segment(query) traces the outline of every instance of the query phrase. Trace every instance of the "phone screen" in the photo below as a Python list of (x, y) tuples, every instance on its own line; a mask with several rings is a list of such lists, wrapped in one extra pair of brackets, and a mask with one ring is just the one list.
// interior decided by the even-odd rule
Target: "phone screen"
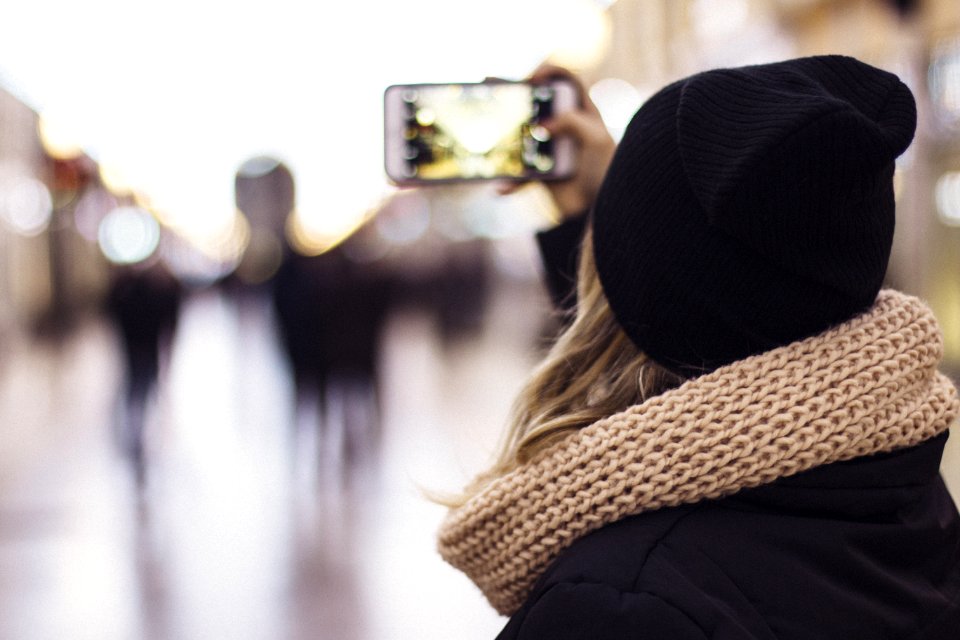
[(422, 85), (402, 85), (391, 87), (387, 92), (388, 113), (399, 110), (393, 117), (399, 121), (392, 134), (401, 138), (393, 141), (397, 158), (388, 163), (388, 171), (395, 180), (419, 182), (500, 178), (535, 178), (555, 175), (558, 168), (557, 143), (540, 123), (552, 115), (556, 107), (558, 88), (553, 85), (532, 86), (524, 83), (494, 82), (475, 84)]

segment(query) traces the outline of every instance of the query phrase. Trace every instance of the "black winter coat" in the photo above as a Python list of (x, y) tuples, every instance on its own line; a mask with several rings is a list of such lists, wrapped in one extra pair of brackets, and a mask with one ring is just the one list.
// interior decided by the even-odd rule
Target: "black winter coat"
[(606, 526), (574, 543), (546, 571), (525, 604), (501, 633), (499, 639), (668, 640), (833, 640), (957, 640), (960, 636), (960, 526), (957, 511), (938, 474), (945, 434), (910, 450), (829, 465), (724, 499), (646, 513)]
[[(722, 499), (639, 514), (600, 529), (576, 541), (549, 566), (520, 610), (513, 615), (498, 639), (669, 640), (960, 640), (960, 517), (939, 473), (946, 433), (913, 448), (824, 466)], [(539, 238), (556, 299), (572, 273), (569, 256), (578, 235), (568, 227)]]

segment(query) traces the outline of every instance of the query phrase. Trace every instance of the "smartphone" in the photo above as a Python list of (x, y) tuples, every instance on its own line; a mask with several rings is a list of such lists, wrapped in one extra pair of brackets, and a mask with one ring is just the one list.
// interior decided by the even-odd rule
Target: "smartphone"
[(572, 175), (576, 162), (576, 147), (573, 140), (565, 137), (553, 138), (540, 123), (557, 113), (575, 108), (578, 100), (577, 88), (567, 79), (540, 85), (498, 80), (474, 83), (391, 85), (384, 92), (385, 136), (384, 153), (385, 170), (390, 180), (399, 185), (502, 179), (562, 179)]

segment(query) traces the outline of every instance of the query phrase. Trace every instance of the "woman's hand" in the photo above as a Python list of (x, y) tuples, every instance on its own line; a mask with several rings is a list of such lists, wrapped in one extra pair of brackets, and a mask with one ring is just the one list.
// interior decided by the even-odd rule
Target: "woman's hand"
[[(553, 136), (571, 136), (578, 145), (577, 169), (570, 179), (542, 181), (556, 203), (561, 218), (565, 220), (585, 213), (593, 204), (607, 169), (612, 159), (616, 146), (606, 127), (596, 106), (591, 100), (580, 79), (567, 69), (551, 65), (541, 65), (527, 80), (536, 83), (545, 83), (560, 78), (570, 79), (578, 89), (580, 108), (557, 114), (549, 120), (541, 123)], [(509, 183), (499, 189), (502, 194), (512, 193), (521, 187), (523, 183)]]

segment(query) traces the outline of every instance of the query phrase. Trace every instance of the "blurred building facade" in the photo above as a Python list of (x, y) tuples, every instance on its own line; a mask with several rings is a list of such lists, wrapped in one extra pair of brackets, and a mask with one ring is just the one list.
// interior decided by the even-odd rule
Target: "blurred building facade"
[(42, 149), (36, 136), (36, 114), (12, 95), (0, 89), (0, 174), (3, 188), (0, 205), (5, 222), (0, 228), (0, 275), (0, 335), (7, 336), (20, 326), (31, 323), (51, 302), (50, 280), (47, 270), (48, 256), (45, 238), (15, 231), (10, 212), (19, 205), (14, 201), (16, 189), (27, 183), (37, 191), (37, 181), (45, 179)]

